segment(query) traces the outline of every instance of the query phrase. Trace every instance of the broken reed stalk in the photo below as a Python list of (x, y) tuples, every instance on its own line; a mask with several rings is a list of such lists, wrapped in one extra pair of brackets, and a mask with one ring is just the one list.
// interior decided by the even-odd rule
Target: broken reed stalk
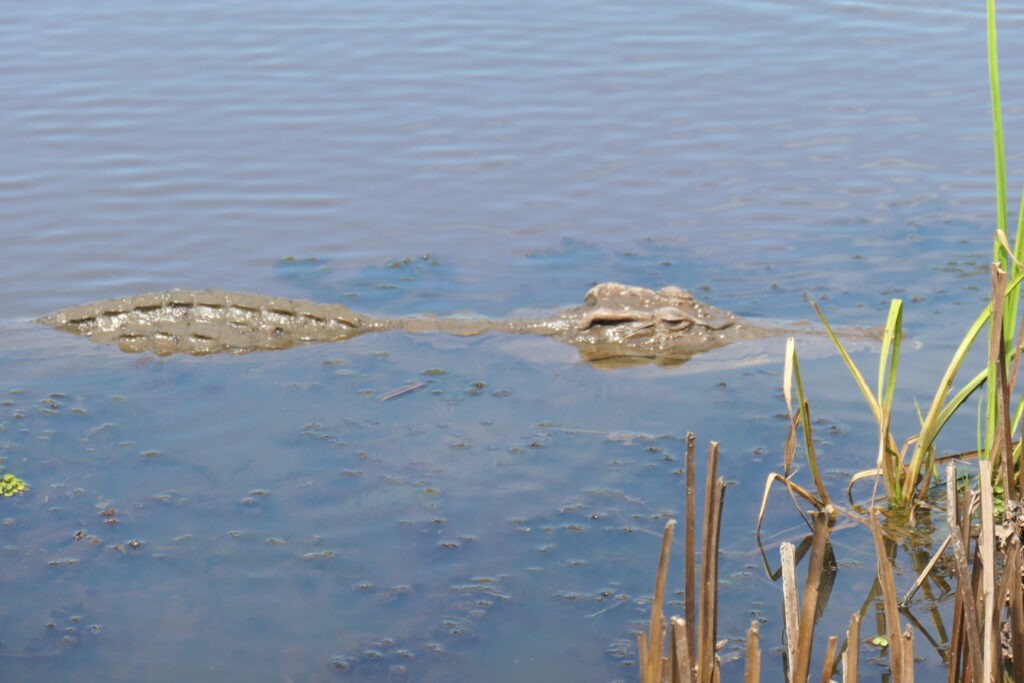
[[(785, 637), (787, 652), (787, 670), (791, 673), (797, 659), (797, 652), (800, 630), (798, 593), (795, 570), (795, 548), (792, 543), (785, 542), (780, 545), (781, 568), (783, 587), (783, 604)], [(791, 676), (789, 680), (793, 680)]]
[[(905, 649), (908, 645), (903, 636), (899, 618), (898, 603), (892, 568), (886, 548), (876, 510), (870, 510), (869, 524), (874, 541), (876, 554), (877, 578), (883, 599), (883, 607), (885, 619), (885, 636), (887, 640), (892, 678), (895, 683), (912, 680), (913, 676), (913, 652), (906, 653)], [(906, 671), (906, 664), (909, 660), (911, 669)], [(909, 646), (912, 648), (912, 639)]]
[[(912, 625), (908, 624), (901, 637), (901, 650), (902, 656), (901, 671), (901, 675), (899, 679), (893, 678), (896, 683), (913, 683), (914, 679), (914, 638)], [(895, 595), (895, 590), (893, 587), (893, 592)]]
[(808, 570), (800, 613), (799, 630), (797, 637), (796, 662), (790, 662), (791, 672), (791, 682), (802, 683), (808, 679), (809, 669), (821, 576), (826, 544), (829, 536), (829, 513), (820, 511), (812, 513), (814, 522), (812, 546), (808, 564)]
[[(721, 515), (724, 500), (725, 480), (717, 477), (718, 444), (712, 441), (709, 450), (702, 537), (701, 587), (698, 613), (696, 608), (695, 525), (694, 447), (695, 439), (692, 433), (687, 436), (686, 492), (685, 589), (685, 606), (688, 618), (672, 617), (669, 630), (665, 628), (663, 604), (675, 520), (668, 520), (664, 530), (648, 631), (637, 634), (642, 683), (661, 683), (667, 678), (674, 683), (711, 683), (720, 679), (716, 654), (718, 561)], [(668, 659), (663, 656), (667, 630), (671, 633)], [(758, 648), (755, 628), (753, 640), (748, 641), (748, 648)], [(697, 623), (697, 638), (692, 638), (691, 623)], [(694, 622), (688, 616), (695, 611)], [(758, 668), (756, 673), (759, 678), (759, 653), (758, 649)]]
[(834, 667), (835, 657), (838, 641), (837, 636), (831, 636), (828, 638), (825, 658), (823, 664), (821, 678), (821, 683), (830, 683), (831, 679), (831, 674)]
[[(955, 466), (951, 463), (946, 468), (947, 519), (953, 553), (957, 587), (948, 680), (996, 681), (1002, 657), (1001, 639), (999, 628), (1006, 598), (1011, 598), (1009, 619), (1013, 630), (1014, 608), (1012, 603), (1013, 591), (1007, 582), (1020, 584), (1020, 573), (1007, 577), (1005, 572), (1017, 563), (1004, 554), (997, 563), (995, 532), (995, 496), (992, 477), (993, 458), (1011, 459), (1009, 441), (1002, 428), (1002, 421), (1008, 417), (1005, 411), (997, 410), (993, 444), (1000, 452), (992, 451), (978, 460), (978, 491), (968, 490), (968, 500), (962, 508), (962, 514), (957, 514), (959, 499), (957, 494)], [(971, 539), (970, 521), (975, 502), (980, 502), (980, 534), (975, 541), (973, 557), (974, 572), (968, 569), (969, 551)], [(1005, 466), (1002, 470), (1005, 485), (1013, 476)], [(997, 568), (1003, 566), (1004, 576), (997, 582)], [(1001, 386), (1004, 392), (1009, 388), (1005, 381)], [(1004, 504), (1011, 501), (1004, 497)]]
[(755, 618), (752, 622), (747, 635), (745, 654), (745, 670), (744, 683), (759, 683), (760, 679), (760, 663), (761, 655), (759, 635), (759, 623)]
[(671, 683), (693, 683), (693, 667), (690, 655), (691, 646), (685, 619), (673, 615), (671, 619), (672, 637), (672, 673)]
[[(961, 546), (965, 551), (970, 545), (970, 520), (976, 505), (976, 497), (972, 490), (968, 496), (968, 501), (962, 505), (960, 511), (951, 513), (947, 508), (947, 520), (957, 519), (956, 525), (951, 525), (950, 543), (953, 548), (954, 578), (957, 582), (953, 612), (954, 619), (950, 642), (950, 661), (948, 683), (973, 680), (973, 667), (968, 653), (967, 612), (964, 607), (966, 597), (974, 595), (972, 583), (970, 591), (960, 590), (959, 581), (960, 572), (958, 552), (953, 541), (954, 534), (959, 538)], [(969, 579), (973, 581), (973, 574)]]
[[(951, 532), (958, 597), (957, 602), (960, 607), (958, 613), (959, 623), (953, 632), (964, 631), (954, 642), (960, 641), (955, 649), (958, 661), (950, 668), (950, 678), (955, 681), (955, 665), (963, 660), (965, 678), (979, 683), (983, 680), (979, 623), (972, 581), (972, 576), (968, 568), (967, 552), (964, 537), (969, 540), (968, 530), (962, 527), (957, 515), (957, 503), (955, 467), (951, 462), (946, 469), (947, 501), (947, 519)], [(964, 650), (963, 645), (966, 645), (966, 661), (963, 656)], [(969, 516), (964, 522), (969, 525)]]
[(860, 625), (861, 617), (859, 613), (854, 613), (851, 618), (849, 626), (847, 630), (847, 646), (845, 651), (842, 656), (843, 674), (843, 683), (856, 683), (858, 679), (859, 657)]
[[(690, 431), (687, 435), (685, 474), (685, 512), (684, 583), (684, 615), (685, 623), (691, 625), (696, 624), (695, 601), (695, 568), (696, 564), (695, 555), (695, 526), (696, 522), (695, 501), (696, 476), (695, 469), (695, 451), (696, 439), (694, 434)], [(688, 649), (687, 658), (692, 663), (696, 659), (695, 652), (696, 643), (693, 638), (688, 638)]]
[(709, 448), (708, 465), (705, 495), (705, 513), (703, 521), (700, 609), (698, 633), (697, 672), (698, 683), (710, 683), (718, 680), (718, 662), (715, 651), (717, 635), (718, 597), (718, 554), (722, 508), (724, 500), (725, 480), (717, 477), (717, 468), (719, 452), (719, 444), (712, 441)]
[(663, 680), (664, 662), (663, 652), (664, 648), (664, 620), (662, 608), (674, 528), (676, 524), (675, 519), (670, 519), (666, 524), (664, 529), (654, 592), (649, 629), (646, 639), (641, 638), (640, 647), (640, 653), (643, 670), (642, 679), (646, 681), (659, 682)]
[(1008, 586), (1007, 592), (1012, 656), (1015, 665), (1013, 669), (1013, 679), (1015, 683), (1020, 683), (1024, 682), (1024, 618), (1024, 588), (1020, 579), (1021, 575), (1021, 553), (1020, 536), (1015, 527), (1012, 533), (1008, 539), (1005, 551), (1004, 577)]
[(976, 553), (981, 559), (982, 572), (981, 609), (984, 650), (982, 657), (985, 676), (987, 680), (994, 680), (998, 658), (996, 650), (999, 644), (998, 637), (995, 630), (999, 616), (995, 606), (995, 574), (994, 503), (992, 480), (991, 460), (986, 458), (978, 460), (978, 476), (981, 492), (981, 533), (976, 542)]

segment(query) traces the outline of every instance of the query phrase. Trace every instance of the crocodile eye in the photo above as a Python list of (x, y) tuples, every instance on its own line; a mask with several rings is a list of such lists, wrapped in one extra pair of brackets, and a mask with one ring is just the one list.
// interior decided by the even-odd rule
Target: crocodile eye
[(654, 313), (654, 317), (658, 320), (667, 325), (675, 327), (682, 326), (688, 327), (695, 322), (693, 316), (675, 307), (664, 307), (657, 309)]

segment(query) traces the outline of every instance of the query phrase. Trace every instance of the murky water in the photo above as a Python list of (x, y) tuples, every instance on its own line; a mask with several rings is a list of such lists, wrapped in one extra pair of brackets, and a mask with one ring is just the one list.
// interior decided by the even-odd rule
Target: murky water
[[(765, 618), (766, 680), (778, 680), (778, 589), (762, 571), (751, 530), (764, 479), (778, 465), (785, 432), (779, 363), (739, 367), (753, 355), (779, 358), (778, 343), (671, 371), (650, 367), (601, 372), (549, 339), (374, 335), (344, 343), (239, 357), (168, 358), (128, 356), (31, 324), (38, 315), (86, 301), (174, 287), (221, 287), (332, 301), (372, 313), (504, 313), (574, 304), (598, 280), (681, 285), (742, 316), (807, 318), (806, 293), (820, 300), (837, 323), (876, 325), (894, 294), (908, 299), (907, 326), (923, 347), (904, 363), (904, 396), (926, 394), (955, 339), (944, 338), (973, 318), (984, 295), (993, 211), (983, 10), (949, 2), (722, 3), (312, 2), (27, 3), (7, 8), (0, 29), (0, 237), (0, 457), (32, 486), (29, 494), (0, 502), (0, 634), (4, 680), (521, 680), (627, 680), (636, 677), (634, 631), (646, 618), (662, 525), (682, 509), (679, 469), (685, 431), (721, 441), (727, 479), (722, 636), (740, 637), (755, 614)], [(834, 482), (874, 461), (867, 417), (835, 357), (807, 362)], [(1022, 15), (1001, 14), (1007, 141), (1016, 188), (1024, 156)], [(837, 632), (864, 598), (873, 560), (856, 530), (836, 538), (844, 590), (834, 591), (827, 631)], [(412, 380), (426, 387), (389, 402), (376, 398)], [(797, 523), (782, 501), (775, 527)], [(900, 418), (913, 429), (912, 406)]]

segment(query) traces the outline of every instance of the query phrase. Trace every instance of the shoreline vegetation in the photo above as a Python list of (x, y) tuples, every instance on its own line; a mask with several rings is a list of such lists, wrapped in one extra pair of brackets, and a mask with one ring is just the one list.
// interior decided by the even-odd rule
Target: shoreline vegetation
[[(798, 547), (784, 542), (779, 547), (781, 568), (774, 573), (763, 550), (766, 573), (782, 582), (785, 646), (782, 659), (784, 678), (790, 683), (820, 680), (857, 681), (862, 643), (878, 648), (889, 667), (883, 679), (898, 683), (914, 681), (916, 647), (931, 646), (941, 655), (948, 681), (1024, 681), (1024, 482), (1021, 477), (1023, 399), (1017, 386), (1024, 347), (1024, 321), (1018, 322), (1024, 266), (1024, 198), (1020, 205), (1012, 243), (1008, 235), (1006, 171), (998, 69), (995, 2), (987, 0), (987, 50), (992, 107), (997, 219), (993, 242), (990, 301), (965, 332), (929, 403), (918, 408), (919, 432), (899, 442), (891, 430), (902, 335), (902, 300), (893, 299), (885, 326), (874, 388), (859, 370), (817, 306), (812, 305), (845, 361), (878, 426), (876, 463), (850, 478), (844, 506), (835, 502), (820, 475), (809, 402), (803, 387), (795, 343), (787, 343), (783, 389), (790, 419), (781, 472), (768, 477), (757, 523), (758, 539), (772, 489), (785, 488), (811, 532)], [(718, 445), (710, 443), (700, 533), (702, 563), (696, 565), (695, 436), (687, 435), (684, 543), (684, 614), (666, 618), (663, 608), (675, 519), (665, 524), (648, 629), (637, 635), (641, 683), (708, 683), (721, 680), (717, 630), (718, 542), (726, 481), (717, 476)], [(815, 628), (836, 572), (829, 533), (838, 520), (866, 525), (874, 542), (877, 576), (859, 611), (852, 614), (844, 634), (829, 636), (823, 656), (811, 652)], [(898, 596), (893, 574), (901, 541), (937, 521), (947, 527), (944, 539), (937, 535), (931, 560), (908, 559), (916, 581), (903, 597)], [(942, 457), (936, 455), (943, 426), (973, 398), (979, 402), (977, 449)], [(917, 592), (954, 595), (948, 628), (935, 606), (929, 609), (937, 639), (921, 626), (909, 608)], [(748, 629), (744, 658), (745, 683), (759, 682), (762, 662), (758, 619)], [(985, 342), (987, 364), (958, 387), (958, 378), (970, 348)], [(804, 486), (794, 479), (798, 450), (806, 460), (812, 482)], [(871, 483), (871, 498), (857, 503), (851, 491), (856, 483)], [(861, 626), (873, 607), (877, 626), (869, 634)], [(798, 587), (796, 565), (806, 560), (802, 596)]]

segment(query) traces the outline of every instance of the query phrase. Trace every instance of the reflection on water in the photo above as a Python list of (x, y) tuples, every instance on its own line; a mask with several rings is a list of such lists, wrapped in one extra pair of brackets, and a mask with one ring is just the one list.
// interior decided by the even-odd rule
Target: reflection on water
[[(908, 300), (907, 330), (923, 342), (919, 371), (905, 366), (900, 389), (913, 397), (934, 388), (928, 368), (942, 366), (948, 321), (974, 317), (983, 292), (992, 214), (983, 17), (955, 3), (711, 3), (518, 2), (82, 3), (60, 0), (9, 7), (0, 29), (0, 120), (5, 152), (0, 168), (0, 466), (28, 480), (30, 493), (0, 502), (0, 649), (5, 680), (443, 680), (625, 680), (635, 678), (634, 630), (645, 620), (662, 522), (680, 510), (679, 455), (686, 430), (723, 441), (722, 473), (737, 484), (726, 493), (725, 551), (722, 635), (741, 636), (756, 613), (764, 642), (778, 642), (777, 590), (760, 571), (751, 533), (757, 492), (778, 461), (784, 434), (778, 365), (722, 365), (688, 376), (651, 367), (599, 373), (556, 344), (507, 337), (377, 336), (253, 357), (153, 358), (83, 344), (28, 321), (73, 304), (177, 287), (244, 290), (343, 304), (382, 315), (531, 313), (571, 305), (596, 281), (680, 286), (741, 316), (790, 320), (808, 317), (807, 292), (840, 324), (877, 326), (893, 294)], [(804, 367), (830, 459), (826, 476), (841, 482), (874, 448), (866, 414), (838, 364), (826, 359)], [(857, 588), (874, 560), (837, 536), (838, 583)], [(843, 625), (865, 592), (835, 590), (831, 608)], [(1006, 110), (1011, 166), (1019, 162), (1021, 110)], [(1019, 92), (1023, 70), (1004, 55), (1004, 93)], [(1019, 15), (1001, 22), (1001, 45), (1021, 44)], [(414, 381), (425, 388), (384, 403), (375, 399)], [(916, 417), (907, 409), (895, 421), (913, 431)]]

